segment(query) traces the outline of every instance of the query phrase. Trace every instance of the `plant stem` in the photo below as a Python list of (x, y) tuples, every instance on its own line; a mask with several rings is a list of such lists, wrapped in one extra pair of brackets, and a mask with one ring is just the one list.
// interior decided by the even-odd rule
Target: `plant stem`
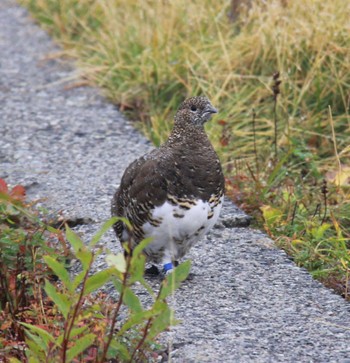
[(108, 349), (112, 340), (115, 327), (115, 326), (119, 312), (120, 309), (123, 301), (124, 293), (127, 283), (127, 279), (128, 275), (131, 265), (131, 253), (127, 254), (127, 265), (125, 273), (123, 275), (122, 288), (116, 308), (113, 315), (112, 321), (108, 335), (107, 341), (105, 345), (104, 346), (102, 356), (100, 361), (101, 363), (105, 362)]
[(69, 320), (69, 315), (68, 315), (65, 323), (64, 334), (62, 345), (62, 363), (66, 363), (66, 359), (67, 349), (69, 341), (69, 338), (74, 325), (75, 319), (78, 314), (83, 297), (85, 286), (91, 266), (94, 259), (94, 255), (92, 253), (91, 261), (90, 259), (89, 265), (86, 270), (83, 281), (82, 282), (82, 287), (79, 296), (78, 301), (75, 306), (72, 317)]
[(131, 363), (135, 360), (133, 360), (137, 352), (142, 346), (144, 343), (148, 333), (148, 331), (150, 327), (153, 320), (153, 317), (150, 317), (148, 320), (143, 332), (143, 335), (141, 339), (134, 350), (129, 362)]
[(296, 215), (296, 211), (298, 203), (299, 202), (295, 202), (293, 210), (292, 217), (291, 225), (295, 224), (294, 223), (295, 215)]
[(342, 171), (342, 167), (341, 163), (337, 149), (337, 145), (335, 133), (333, 117), (332, 116), (332, 111), (331, 106), (328, 106), (329, 116), (330, 123), (332, 132), (332, 138), (333, 142), (334, 150), (335, 155), (338, 166), (338, 176), (339, 174), (338, 183), (337, 182), (339, 188), (339, 184), (340, 176)]
[(256, 126), (255, 128), (256, 113), (254, 109), (253, 110), (252, 122), (253, 130), (253, 135), (254, 151), (256, 164), (256, 168), (258, 177), (259, 180), (259, 170), (258, 157), (257, 153), (256, 138)]
[(274, 107), (273, 105), (274, 123), (274, 140), (275, 156), (275, 160), (276, 162), (278, 157), (277, 142), (277, 135), (278, 131), (277, 126), (277, 100), (278, 96), (280, 93), (280, 88), (281, 80), (279, 79), (280, 73), (276, 71), (273, 75), (273, 81), (274, 81), (272, 89), (273, 91)]
[(321, 190), (322, 193), (324, 198), (324, 214), (321, 222), (321, 226), (325, 221), (326, 219), (327, 209), (327, 203), (328, 205), (327, 198), (328, 191), (327, 186), (327, 182), (325, 178), (323, 181), (323, 184)]
[(277, 131), (278, 133), (277, 126), (277, 115), (276, 111), (277, 107), (277, 96), (274, 100), (274, 105), (273, 109), (274, 117), (274, 140), (275, 158), (276, 162), (278, 157), (277, 142)]
[[(147, 334), (153, 320), (153, 317), (150, 317), (147, 322), (143, 332), (143, 335), (141, 339), (134, 350), (129, 362), (132, 363), (135, 356), (137, 352), (142, 346), (144, 343), (147, 336)], [(156, 300), (156, 302), (159, 298), (162, 290), (162, 286), (164, 285), (161, 285)]]

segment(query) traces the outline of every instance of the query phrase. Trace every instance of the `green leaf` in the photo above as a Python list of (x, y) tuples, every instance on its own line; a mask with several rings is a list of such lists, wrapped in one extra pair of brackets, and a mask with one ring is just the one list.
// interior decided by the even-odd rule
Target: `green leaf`
[(280, 225), (280, 222), (283, 216), (283, 212), (276, 208), (272, 207), (269, 205), (265, 205), (261, 207), (260, 208), (263, 214), (263, 216), (267, 226), (270, 228), (272, 228), (277, 225)]
[(117, 255), (111, 254), (107, 255), (106, 257), (106, 261), (108, 265), (113, 267), (119, 271), (123, 273), (127, 272), (126, 271), (127, 264), (123, 253), (118, 253)]
[(81, 261), (83, 268), (85, 272), (89, 269), (90, 265), (91, 264), (93, 259), (93, 255), (92, 252), (87, 249), (85, 245), (83, 248), (79, 250), (76, 254), (76, 257)]
[(59, 293), (56, 289), (50, 282), (46, 280), (45, 283), (45, 288), (44, 286), (45, 291), (50, 298), (56, 305), (59, 309), (65, 318), (66, 320), (71, 307), (71, 303), (68, 296), (63, 294)]
[(96, 290), (105, 284), (111, 277), (112, 273), (111, 269), (107, 269), (96, 273), (87, 279), (86, 282), (84, 292), (84, 296)]
[[(29, 361), (28, 363), (40, 363), (40, 360), (33, 357), (31, 357), (30, 356)], [(45, 358), (45, 355), (42, 360), (41, 360), (42, 362)]]
[(46, 225), (46, 227), (47, 231), (48, 231), (57, 235), (58, 234), (60, 233), (60, 230), (49, 225)]
[(136, 257), (140, 255), (143, 251), (153, 240), (153, 238), (151, 237), (144, 239), (133, 249), (132, 254), (134, 258), (134, 256)]
[(147, 290), (151, 294), (149, 295), (155, 296), (153, 291), (144, 279), (144, 273), (145, 269), (146, 257), (142, 251), (152, 242), (152, 238), (148, 238), (143, 240), (142, 240), (140, 244), (135, 247), (132, 254), (130, 274), (130, 279), (129, 281), (131, 285), (137, 281), (141, 283)]
[(123, 289), (123, 285), (120, 280), (116, 279), (113, 279), (113, 283), (115, 287), (119, 294), (121, 294), (121, 293)]
[(155, 317), (153, 321), (150, 329), (147, 335), (147, 339), (149, 340), (154, 338), (155, 337), (160, 333), (164, 331), (171, 325), (175, 325), (174, 323), (178, 321), (172, 321), (172, 312), (170, 308), (165, 304), (166, 306), (162, 312), (156, 317)]
[(72, 287), (72, 283), (71, 283), (69, 274), (64, 265), (59, 262), (55, 259), (50, 256), (44, 256), (44, 259), (47, 264), (50, 268), (58, 277), (67, 289), (71, 292), (73, 292)]
[(117, 221), (121, 220), (121, 218), (116, 217), (112, 217), (112, 218), (105, 222), (99, 231), (93, 236), (89, 245), (91, 247), (95, 246), (101, 238), (103, 234), (107, 232)]
[(158, 314), (152, 310), (146, 310), (148, 311), (143, 311), (139, 313), (132, 314), (130, 317), (124, 324), (120, 329), (117, 334), (121, 335), (125, 332), (131, 328), (136, 325), (138, 325), (152, 317)]
[(41, 362), (45, 361), (45, 352), (43, 348), (44, 344), (41, 339), (37, 336), (26, 331), (27, 338), (26, 339), (26, 343), (29, 349), (28, 348), (27, 356), (29, 356), (29, 362)]
[(130, 288), (126, 287), (124, 290), (123, 298), (123, 302), (129, 307), (132, 312), (138, 313), (143, 311), (143, 309), (139, 299), (135, 294)]
[(154, 303), (151, 310), (153, 311), (155, 315), (157, 315), (161, 313), (167, 309), (169, 308), (167, 303), (163, 300), (157, 299)]
[(161, 290), (159, 294), (159, 299), (164, 299), (172, 293), (173, 293), (175, 289), (177, 289), (181, 282), (185, 280), (188, 276), (189, 272), (190, 272), (191, 264), (189, 260), (187, 260), (175, 268), (163, 281), (161, 286)]
[(11, 363), (22, 363), (16, 358), (10, 358), (9, 361)]
[(78, 355), (84, 351), (93, 344), (94, 341), (96, 337), (95, 334), (90, 333), (80, 338), (75, 342), (73, 347), (68, 350), (67, 355), (67, 361), (71, 361)]
[(73, 289), (76, 290), (77, 288), (83, 280), (86, 273), (87, 272), (83, 271), (81, 272), (74, 278), (73, 283)]
[(84, 332), (88, 329), (88, 326), (87, 325), (77, 328), (73, 328), (70, 335), (70, 338), (72, 338), (83, 333)]
[(93, 255), (91, 251), (87, 249), (87, 248), (83, 243), (83, 242), (76, 233), (73, 232), (69, 227), (70, 226), (66, 226), (66, 235), (67, 239), (71, 244), (74, 250), (75, 254), (75, 255), (81, 262), (85, 271), (88, 269), (92, 261), (93, 257)]
[[(78, 328), (73, 328), (70, 334), (70, 339), (85, 332), (89, 327), (86, 325)], [(64, 331), (57, 339), (57, 344), (60, 345), (62, 344), (64, 336)]]
[[(20, 324), (24, 326), (31, 331), (37, 334), (40, 338), (44, 344), (46, 348), (48, 347), (48, 343), (50, 342), (55, 344), (56, 346), (56, 341), (55, 339), (50, 333), (43, 329), (34, 325), (33, 325), (26, 323), (21, 322)], [(40, 343), (40, 341), (37, 341), (37, 343)]]
[(68, 241), (69, 241), (73, 248), (76, 255), (84, 246), (84, 245), (82, 241), (76, 233), (72, 231), (68, 225), (66, 225), (66, 237)]
[(26, 341), (26, 343), (29, 347), (29, 343), (31, 345), (30, 347), (33, 355), (33, 353), (38, 356), (42, 354), (43, 354), (44, 350), (45, 346), (45, 344), (41, 338), (37, 335), (33, 334), (27, 329), (25, 332), (26, 336), (27, 336)]
[(325, 232), (331, 228), (331, 225), (326, 223), (323, 224), (317, 227), (315, 227), (311, 229), (311, 233), (312, 237), (313, 237), (317, 240), (320, 240), (325, 237), (324, 236)]
[(113, 358), (117, 357), (123, 360), (123, 361), (127, 361), (131, 359), (128, 348), (118, 341), (114, 339), (112, 339), (107, 354), (107, 358)]
[(131, 264), (130, 284), (135, 283), (133, 282), (140, 281), (142, 284), (144, 274), (146, 258), (142, 253), (141, 255), (137, 256), (132, 255)]

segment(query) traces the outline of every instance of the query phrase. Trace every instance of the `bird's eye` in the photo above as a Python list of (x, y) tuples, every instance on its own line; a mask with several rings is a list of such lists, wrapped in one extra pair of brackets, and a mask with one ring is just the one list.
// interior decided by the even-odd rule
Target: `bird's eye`
[(198, 108), (194, 105), (191, 106), (191, 111), (196, 111), (197, 109)]

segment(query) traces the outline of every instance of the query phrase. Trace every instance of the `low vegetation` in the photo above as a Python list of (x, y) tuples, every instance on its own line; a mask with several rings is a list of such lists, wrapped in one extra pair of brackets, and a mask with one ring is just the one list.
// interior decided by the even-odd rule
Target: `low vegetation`
[[(116, 222), (116, 218), (107, 221), (87, 246), (67, 225), (66, 232), (51, 227), (39, 217), (39, 210), (25, 202), (25, 190), (19, 185), (10, 190), (4, 180), (0, 180), (0, 361), (13, 363), (24, 362), (61, 362), (132, 362), (156, 360), (158, 356), (156, 339), (158, 335), (176, 322), (166, 300), (187, 276), (190, 268), (189, 262), (181, 264), (162, 283), (158, 292), (154, 292), (143, 277), (145, 258), (141, 251), (149, 241), (145, 240), (134, 250), (132, 256), (125, 259), (122, 253), (112, 255), (97, 245), (104, 232)], [(109, 266), (95, 273), (92, 268), (95, 258), (103, 252), (107, 253), (106, 258)], [(135, 293), (135, 284), (149, 294), (149, 306), (144, 307)], [(72, 275), (68, 269), (68, 261), (72, 259), (78, 260), (81, 269)], [(114, 292), (115, 299), (109, 297)]]
[[(121, 0), (20, 0), (64, 48), (63, 55), (75, 58), (80, 70), (75, 87), (87, 82), (102, 87), (107, 97), (117, 104), (157, 146), (165, 140), (171, 128), (171, 118), (178, 104), (188, 95), (206, 94), (220, 110), (220, 116), (207, 125), (209, 134), (220, 156), (226, 173), (227, 193), (238, 205), (255, 216), (256, 224), (261, 227), (302, 266), (306, 267), (311, 274), (349, 299), (350, 259), (350, 120), (349, 113), (350, 93), (350, 5), (341, 0), (259, 1), (147, 1), (137, 2)], [(87, 245), (68, 227), (63, 231), (42, 218), (43, 212), (25, 200), (25, 190), (19, 186), (9, 189), (5, 181), (0, 179), (0, 357), (10, 362), (66, 362), (143, 361), (156, 357), (156, 336), (176, 321), (165, 300), (188, 274), (189, 263), (182, 264), (163, 283), (156, 294), (143, 278), (144, 258), (140, 251), (147, 241), (128, 259), (102, 250), (98, 243), (102, 235), (116, 220), (109, 220)], [(104, 251), (110, 266), (96, 273), (91, 269), (95, 258)], [(144, 308), (134, 291), (136, 284), (147, 292), (152, 302)], [(79, 260), (80, 270), (73, 277), (67, 267), (71, 259)], [(116, 298), (111, 300), (103, 289), (113, 290)]]

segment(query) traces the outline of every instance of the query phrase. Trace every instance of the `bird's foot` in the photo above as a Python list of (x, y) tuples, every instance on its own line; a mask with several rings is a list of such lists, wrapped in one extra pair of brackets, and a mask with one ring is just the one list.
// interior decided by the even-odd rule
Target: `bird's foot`
[(153, 276), (157, 276), (160, 275), (160, 272), (157, 266), (153, 265), (151, 265), (151, 266), (145, 269), (145, 275)]

